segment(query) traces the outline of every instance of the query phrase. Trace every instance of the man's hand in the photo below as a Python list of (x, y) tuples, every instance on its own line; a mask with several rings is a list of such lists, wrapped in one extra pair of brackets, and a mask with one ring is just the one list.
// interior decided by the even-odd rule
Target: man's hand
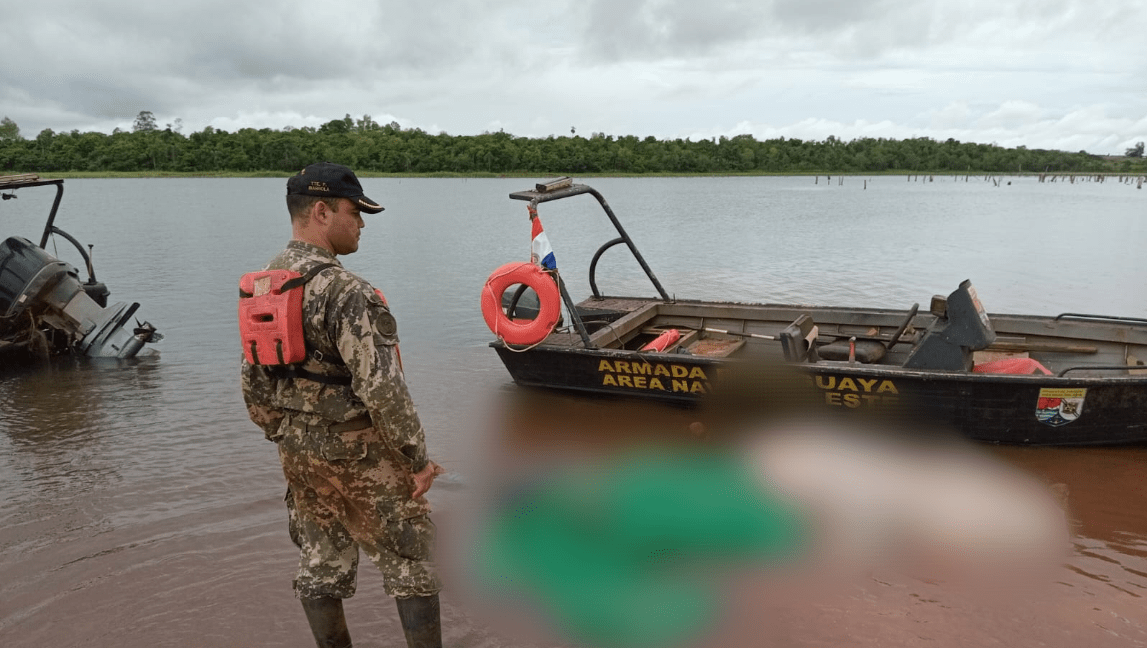
[(430, 488), (436, 476), (442, 474), (446, 471), (433, 461), (429, 461), (425, 467), (420, 472), (413, 474), (415, 488), (411, 498), (417, 498), (425, 494)]

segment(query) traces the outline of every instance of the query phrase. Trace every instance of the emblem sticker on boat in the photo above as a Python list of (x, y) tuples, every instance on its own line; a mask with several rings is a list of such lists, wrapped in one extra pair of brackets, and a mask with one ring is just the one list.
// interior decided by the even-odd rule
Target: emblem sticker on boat
[(1083, 388), (1041, 388), (1036, 409), (1036, 418), (1042, 423), (1053, 426), (1061, 426), (1072, 422), (1081, 416), (1087, 389)]

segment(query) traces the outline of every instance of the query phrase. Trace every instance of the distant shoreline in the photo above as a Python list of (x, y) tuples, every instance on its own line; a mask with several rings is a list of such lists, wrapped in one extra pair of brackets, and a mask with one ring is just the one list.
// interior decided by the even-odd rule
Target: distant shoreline
[[(359, 177), (374, 178), (443, 178), (476, 179), (514, 178), (541, 179), (569, 176), (577, 178), (708, 177), (871, 177), (922, 176), (961, 177), (1035, 177), (1043, 176), (1068, 177), (1137, 177), (1147, 175), (1144, 171), (1050, 171), (1046, 172), (1030, 171), (1002, 172), (980, 171), (955, 172), (951, 171), (913, 171), (892, 170), (877, 172), (828, 171), (814, 172), (776, 172), (754, 171), (749, 172), (643, 173), (532, 173), (528, 172), (496, 173), (461, 173), (445, 172), (423, 173), (387, 173), (367, 171), (355, 171)], [(33, 173), (44, 179), (111, 179), (134, 178), (144, 179), (159, 178), (287, 178), (294, 174), (280, 171), (227, 172), (36, 172), (12, 171), (0, 173), (0, 176)]]

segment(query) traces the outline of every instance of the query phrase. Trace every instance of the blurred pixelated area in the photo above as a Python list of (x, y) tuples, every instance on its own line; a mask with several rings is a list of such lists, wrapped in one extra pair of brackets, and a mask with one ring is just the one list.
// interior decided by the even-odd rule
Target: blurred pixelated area
[(465, 522), (455, 528), (444, 558), (460, 596), (485, 622), (515, 641), (584, 646), (636, 646), (785, 645), (794, 632), (814, 641), (820, 629), (792, 627), (795, 619), (846, 608), (876, 587), (919, 589), (909, 599), (942, 595), (987, 605), (996, 600), (1020, 601), (1049, 583), (1071, 549), (1064, 488), (1030, 476), (942, 429), (931, 429), (902, 410), (887, 416), (829, 418), (811, 413), (809, 385), (781, 371), (757, 370), (727, 377), (725, 396), (693, 408), (675, 408), (623, 400), (578, 398), (541, 391), (513, 389), (503, 392), (489, 426), (488, 453), (475, 461)]

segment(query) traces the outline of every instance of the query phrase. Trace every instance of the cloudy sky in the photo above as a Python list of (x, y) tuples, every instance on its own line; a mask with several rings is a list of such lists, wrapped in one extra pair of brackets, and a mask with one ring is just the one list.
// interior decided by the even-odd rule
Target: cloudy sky
[(183, 134), (214, 128), (316, 126), (349, 113), (437, 133), (472, 134), (501, 129), (524, 136), (603, 133), (667, 138), (751, 134), (759, 139), (781, 136), (805, 139), (915, 136), (1098, 153), (1118, 153), (1147, 137), (1147, 0), (436, 0), (430, 3), (389, 0), (294, 1), (211, 0), (152, 2), (117, 0), (44, 1), (9, 8), (0, 24), (0, 115), (15, 120), (26, 138), (48, 128), (58, 131), (128, 129), (140, 110), (153, 111), (161, 127), (180, 118)]

